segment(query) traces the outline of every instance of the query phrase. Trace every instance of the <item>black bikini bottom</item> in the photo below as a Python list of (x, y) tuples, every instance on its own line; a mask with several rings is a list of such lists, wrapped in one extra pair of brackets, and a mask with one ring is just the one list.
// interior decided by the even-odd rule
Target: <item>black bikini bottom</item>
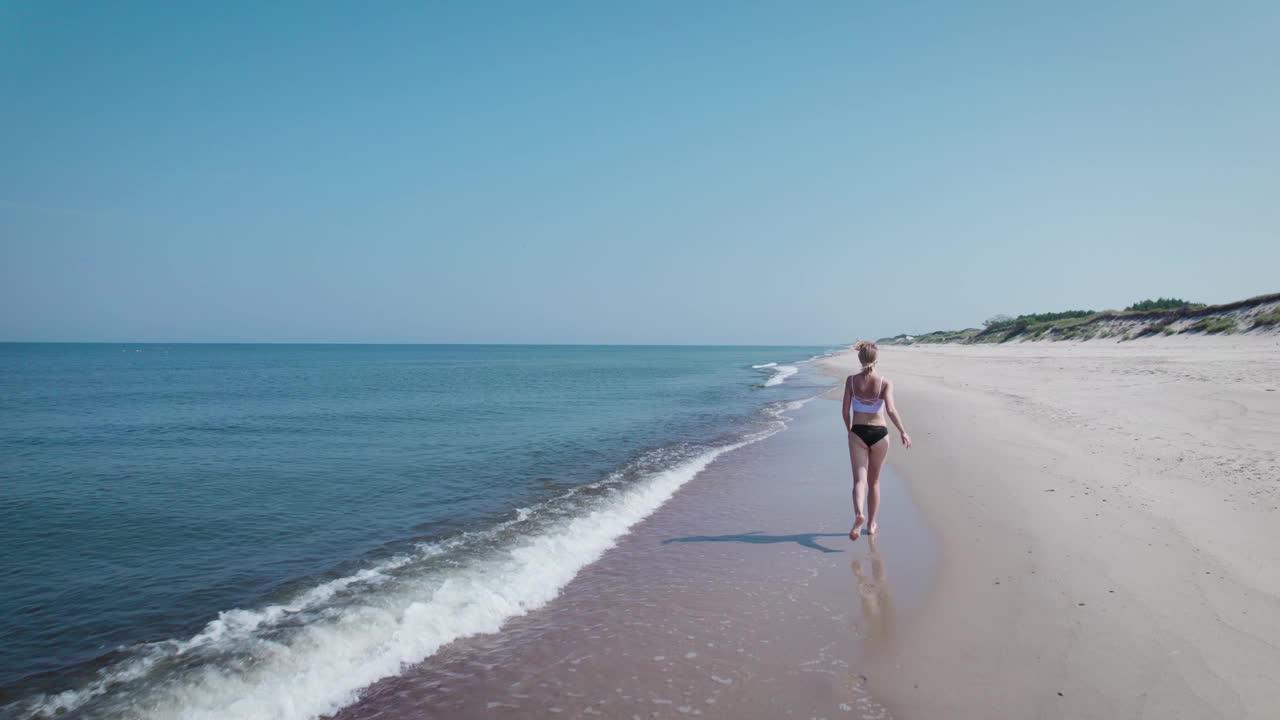
[(853, 424), (850, 429), (852, 433), (862, 440), (867, 447), (873, 446), (878, 442), (886, 437), (888, 433), (888, 427), (877, 425)]

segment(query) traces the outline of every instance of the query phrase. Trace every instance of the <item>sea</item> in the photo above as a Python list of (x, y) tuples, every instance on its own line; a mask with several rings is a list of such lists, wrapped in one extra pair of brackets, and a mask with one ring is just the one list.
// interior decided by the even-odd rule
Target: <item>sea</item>
[(426, 659), (455, 638), (501, 631), (506, 620), (546, 605), (578, 574), (718, 456), (783, 429), (786, 411), (831, 386), (812, 366), (830, 347), (423, 345), (0, 344), (0, 718), (315, 718), (356, 701), (362, 688)]

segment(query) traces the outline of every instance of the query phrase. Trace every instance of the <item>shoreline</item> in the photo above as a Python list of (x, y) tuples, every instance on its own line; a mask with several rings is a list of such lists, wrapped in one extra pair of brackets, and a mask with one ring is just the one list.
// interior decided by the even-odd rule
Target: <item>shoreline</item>
[[(787, 426), (757, 440), (725, 446), (679, 481), (662, 484), (669, 494), (652, 505), (638, 486), (587, 488), (603, 505), (577, 519), (593, 528), (604, 505), (635, 520), (619, 535), (512, 532), (521, 557), (593, 556), (570, 575), (527, 574), (524, 587), (543, 593), (508, 593), (485, 567), (447, 584), (453, 610), (434, 616), (419, 597), (403, 613), (427, 630), (493, 610), (506, 616), (362, 687), (355, 701), (320, 717), (350, 720), (380, 718), (603, 717), (1106, 718), (1135, 716), (1261, 718), (1280, 701), (1273, 679), (1280, 676), (1280, 458), (1280, 341), (1239, 336), (1231, 338), (1156, 338), (1140, 341), (881, 348), (881, 368), (897, 385), (898, 402), (917, 445), (905, 452), (892, 436), (879, 536), (849, 543), (851, 482), (844, 433), (837, 430), (839, 386), (783, 411)], [(805, 372), (841, 376), (858, 363), (849, 352), (814, 359)], [(778, 364), (752, 366), (778, 378)]]
[[(1280, 547), (1277, 451), (1280, 447), (1280, 346), (1274, 337), (1158, 338), (1123, 343), (1025, 343), (1014, 346), (890, 346), (881, 348), (881, 368), (896, 383), (895, 394), (916, 446), (889, 459), (942, 543), (937, 586), (917, 620), (883, 654), (868, 659), (869, 689), (904, 717), (1269, 718), (1280, 698)], [(821, 362), (828, 371), (843, 375), (857, 364), (847, 353)]]
[(369, 688), (360, 700), (334, 715), (335, 719), (525, 717), (533, 713), (567, 717), (819, 717), (884, 718), (897, 716), (867, 685), (866, 657), (890, 645), (923, 607), (935, 578), (936, 544), (899, 482), (885, 487), (885, 528), (874, 542), (846, 538), (852, 520), (847, 452), (835, 405), (817, 398), (786, 414), (792, 418), (786, 430), (720, 457), (588, 566), (547, 606), (511, 620), (500, 633), (459, 639), (428, 660)]
[[(758, 389), (794, 366), (763, 360), (809, 356), (815, 348), (798, 348), (786, 353), (713, 350), (704, 353), (658, 352), (676, 358), (654, 368), (651, 359), (628, 352), (615, 365), (641, 364), (649, 370), (685, 378), (673, 392), (639, 375), (632, 386), (668, 405), (656, 416), (632, 408), (621, 423), (599, 422), (595, 434), (585, 433), (574, 406), (593, 390), (590, 381), (562, 385), (567, 411), (564, 425), (538, 423), (543, 433), (518, 476), (529, 480), (524, 498), (497, 490), (487, 500), (505, 506), (500, 514), (476, 514), (447, 526), (428, 525), (420, 510), (406, 509), (405, 519), (422, 522), (423, 533), (389, 531), (394, 539), (312, 573), (287, 575), (251, 597), (194, 608), (188, 629), (149, 631), (150, 636), (92, 649), (92, 659), (63, 665), (54, 674), (27, 674), (1, 692), (0, 717), (50, 716), (65, 712), (121, 717), (138, 715), (141, 706), (153, 717), (241, 716), (312, 717), (335, 711), (381, 677), (391, 677), (458, 637), (498, 631), (507, 619), (540, 607), (626, 533), (628, 526), (662, 505), (671, 494), (720, 455), (778, 430), (774, 413), (792, 399), (811, 396), (819, 389), (798, 378), (762, 394)], [(416, 442), (378, 447), (413, 451), (408, 462), (386, 462), (391, 468), (418, 467), (425, 457)], [(403, 500), (434, 500), (427, 482), (411, 483), (417, 493), (395, 494)], [(495, 473), (491, 455), (471, 453), (482, 472)], [(595, 385), (600, 392), (624, 399), (615, 383)], [(599, 473), (577, 471), (599, 457), (618, 461), (598, 463)], [(382, 508), (369, 519), (394, 518), (401, 508)], [(633, 449), (601, 443), (600, 435), (619, 438)], [(365, 523), (346, 512), (343, 518), (363, 532)], [(331, 466), (314, 461), (313, 479)], [(493, 437), (520, 440), (523, 434), (497, 433)], [(343, 529), (329, 522), (325, 538)], [(40, 656), (11, 648), (13, 656)], [(254, 547), (251, 558), (271, 549)], [(157, 562), (153, 578), (165, 567)], [(474, 434), (484, 446), (486, 434)]]

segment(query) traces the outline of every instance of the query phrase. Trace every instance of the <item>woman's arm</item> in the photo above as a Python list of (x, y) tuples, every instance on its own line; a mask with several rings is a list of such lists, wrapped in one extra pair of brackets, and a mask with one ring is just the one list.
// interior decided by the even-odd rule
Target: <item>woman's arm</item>
[(890, 419), (900, 432), (901, 440), (904, 447), (911, 448), (911, 441), (909, 436), (897, 411), (893, 394), (893, 383), (890, 381), (886, 383), (885, 394), (885, 403), (886, 411)]
[(842, 414), (844, 422), (844, 427), (847, 433), (851, 425), (851, 412), (850, 407), (852, 396), (852, 386), (851, 377), (846, 378), (843, 400), (842, 403)]

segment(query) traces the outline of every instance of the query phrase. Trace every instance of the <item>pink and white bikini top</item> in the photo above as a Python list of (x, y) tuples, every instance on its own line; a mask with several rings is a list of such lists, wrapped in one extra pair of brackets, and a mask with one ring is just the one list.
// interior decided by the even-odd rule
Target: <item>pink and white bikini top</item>
[[(853, 412), (858, 413), (874, 414), (880, 412), (884, 404), (884, 398), (878, 397), (874, 400), (868, 401), (858, 398), (855, 393), (852, 397), (851, 407)], [(850, 376), (848, 380), (852, 391), (853, 385), (853, 376)], [(884, 383), (881, 384), (880, 393), (882, 394), (884, 390)]]

